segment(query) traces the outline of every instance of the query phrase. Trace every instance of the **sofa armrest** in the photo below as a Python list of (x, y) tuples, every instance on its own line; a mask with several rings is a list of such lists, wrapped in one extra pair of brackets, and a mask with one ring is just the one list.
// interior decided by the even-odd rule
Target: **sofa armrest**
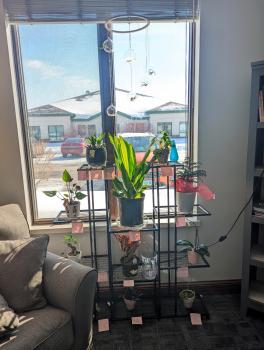
[(43, 276), (44, 282), (44, 292), (49, 304), (67, 311), (71, 314), (73, 320), (75, 336), (75, 343), (73, 349), (83, 350), (90, 346), (92, 339), (92, 323), (94, 299), (97, 278), (97, 274), (95, 270), (89, 267), (85, 266), (64, 258), (48, 252), (47, 255), (44, 266)]

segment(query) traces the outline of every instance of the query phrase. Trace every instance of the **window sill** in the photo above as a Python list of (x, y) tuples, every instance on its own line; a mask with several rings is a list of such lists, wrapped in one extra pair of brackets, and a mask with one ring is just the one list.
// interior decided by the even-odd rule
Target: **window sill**
[[(70, 230), (71, 232), (71, 224), (45, 224), (43, 225), (31, 225), (30, 228), (30, 232), (32, 235), (43, 234), (62, 234), (69, 233)], [(198, 227), (200, 226), (200, 220), (195, 218), (186, 218), (186, 226), (180, 227), (177, 228), (179, 229), (183, 229), (187, 228)], [(97, 232), (105, 232), (106, 230), (106, 224), (101, 222), (97, 222), (99, 223), (96, 223), (96, 228)], [(161, 222), (161, 230), (167, 227), (168, 223), (167, 224), (167, 219), (162, 219)], [(89, 226), (89, 224), (88, 223), (84, 223), (84, 229), (86, 232)], [(174, 227), (174, 225), (170, 223), (170, 227)]]

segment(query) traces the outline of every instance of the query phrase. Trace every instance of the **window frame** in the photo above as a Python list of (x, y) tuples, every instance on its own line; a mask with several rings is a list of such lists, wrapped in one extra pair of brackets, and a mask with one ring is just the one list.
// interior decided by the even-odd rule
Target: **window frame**
[[(21, 121), (21, 127), (23, 136), (24, 157), (26, 164), (28, 179), (28, 185), (29, 191), (28, 198), (30, 198), (29, 208), (31, 212), (32, 224), (42, 225), (52, 223), (52, 218), (37, 218), (37, 202), (33, 166), (33, 154), (30, 142), (30, 133), (28, 121), (29, 121), (27, 108), (24, 77), (20, 46), (20, 40), (18, 24), (10, 24), (11, 41), (14, 67), (15, 77), (17, 88), (17, 94), (19, 106), (19, 113)], [(115, 117), (109, 118), (106, 113), (107, 108), (111, 102), (115, 104), (114, 60), (113, 53), (106, 53), (102, 48), (102, 42), (109, 37), (112, 39), (111, 33), (107, 31), (103, 23), (97, 23), (97, 40), (98, 58), (101, 108), (102, 126), (103, 133), (109, 133), (114, 134), (116, 122)], [(189, 54), (188, 79), (187, 86), (188, 96), (187, 101), (187, 156), (193, 159), (194, 151), (194, 95), (195, 73), (195, 52), (196, 24), (193, 20), (189, 22), (189, 46), (188, 50)], [(107, 137), (106, 142), (108, 158), (108, 162), (113, 163), (114, 157), (113, 150)], [(109, 61), (109, 55), (112, 55), (112, 59)], [(112, 77), (110, 86), (110, 76)], [(112, 62), (111, 66), (108, 62)], [(155, 22), (155, 20), (149, 20)]]

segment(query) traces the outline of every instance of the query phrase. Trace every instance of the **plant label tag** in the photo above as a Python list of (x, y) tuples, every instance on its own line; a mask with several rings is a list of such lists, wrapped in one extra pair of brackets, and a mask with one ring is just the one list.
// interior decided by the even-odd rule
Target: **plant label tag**
[(79, 220), (77, 221), (72, 221), (72, 234), (82, 234), (84, 232), (83, 223), (83, 222)]
[(103, 272), (98, 272), (97, 282), (99, 283), (108, 282), (108, 273), (105, 271), (101, 271)]
[(185, 227), (186, 225), (186, 221), (184, 216), (179, 216), (178, 218), (177, 216), (176, 223), (176, 227)]
[(185, 267), (181, 267), (177, 268), (177, 278), (180, 278), (185, 279), (189, 277), (189, 270), (187, 266)]
[(109, 331), (109, 319), (102, 319), (98, 320), (98, 332), (102, 332)]
[(102, 179), (103, 177), (103, 173), (101, 169), (97, 169), (99, 170), (90, 170), (90, 178), (91, 180), (98, 179)]
[(163, 167), (159, 168), (161, 169), (161, 175), (164, 176), (172, 176), (173, 174), (173, 168), (171, 167)]
[(123, 283), (123, 287), (134, 287), (134, 280), (124, 280)]
[(131, 318), (133, 326), (134, 325), (142, 325), (143, 324), (143, 320), (141, 316), (135, 316), (137, 317), (133, 317)]
[(115, 175), (115, 169), (112, 167), (108, 168), (105, 168), (103, 172), (104, 178), (106, 180), (110, 180), (114, 179)]
[(78, 173), (78, 180), (81, 181), (87, 180), (87, 171), (85, 170), (79, 170)]
[(91, 158), (94, 158), (95, 154), (95, 150), (90, 150), (89, 155)]
[(201, 314), (197, 313), (190, 313), (190, 317), (192, 325), (202, 325)]
[(140, 231), (129, 231), (129, 238), (131, 242), (138, 241), (142, 240), (141, 239), (141, 235)]

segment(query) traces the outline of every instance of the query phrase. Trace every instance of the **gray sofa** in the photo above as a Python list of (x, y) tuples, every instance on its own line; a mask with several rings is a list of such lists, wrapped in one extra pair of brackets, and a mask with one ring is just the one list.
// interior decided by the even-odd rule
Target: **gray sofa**
[[(95, 270), (48, 252), (44, 265), (43, 276), (43, 280), (44, 294), (48, 302), (47, 306), (38, 310), (34, 310), (20, 314), (20, 324), (16, 333), (9, 338), (0, 341), (0, 349), (7, 350), (83, 350), (91, 348), (92, 338), (92, 324), (93, 306), (97, 274)], [(20, 209), (17, 205), (12, 204), (0, 207), (0, 240), (12, 239), (20, 239), (29, 237), (29, 230), (25, 219)]]

